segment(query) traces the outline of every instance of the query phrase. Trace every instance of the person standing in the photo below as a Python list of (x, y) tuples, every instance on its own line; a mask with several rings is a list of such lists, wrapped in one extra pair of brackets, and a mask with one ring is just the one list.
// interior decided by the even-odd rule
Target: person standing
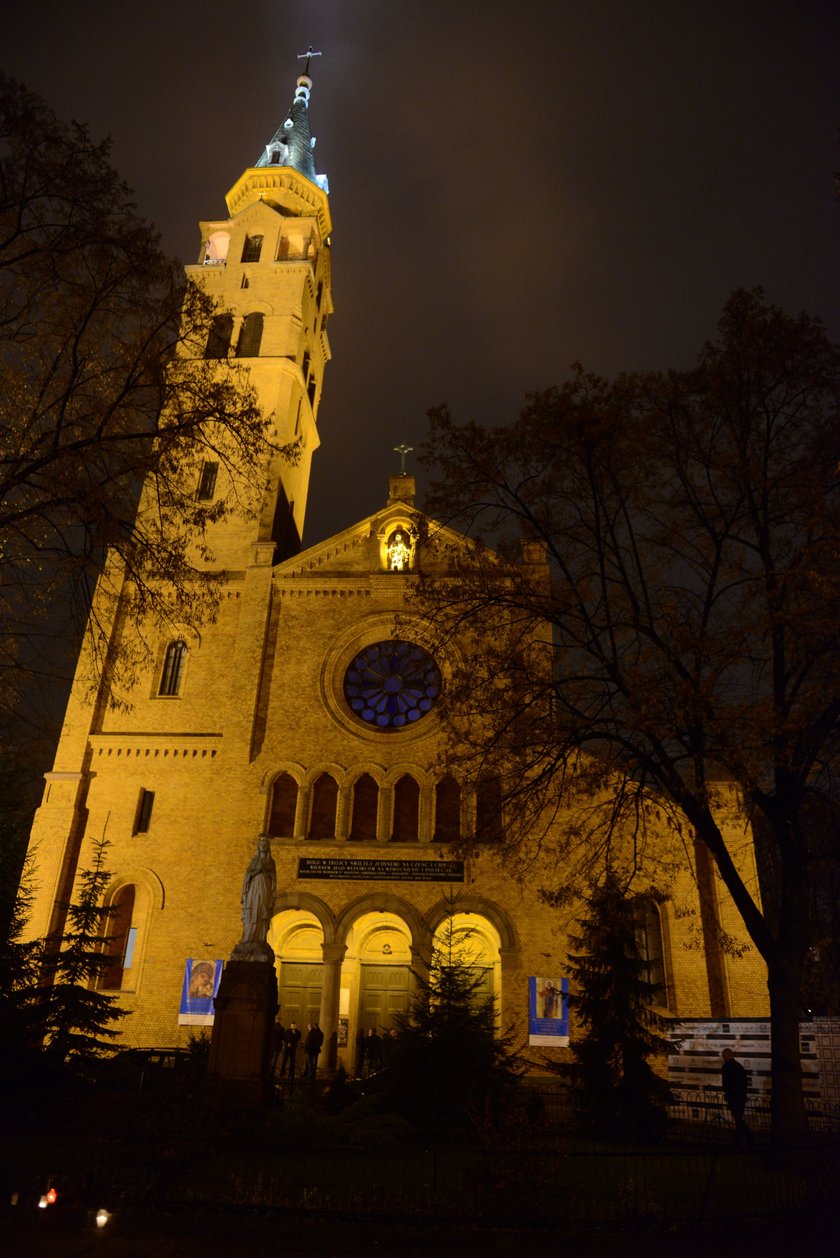
[(748, 1089), (748, 1078), (746, 1070), (736, 1059), (732, 1050), (727, 1048), (722, 1051), (722, 1062), (721, 1077), (723, 1093), (735, 1125), (736, 1140), (740, 1143), (749, 1139), (750, 1134), (744, 1115)]
[(285, 1029), (278, 1013), (278, 1015), (272, 1031), (272, 1053), (270, 1073), (272, 1079), (274, 1078), (279, 1060), (284, 1047), (285, 1037)]
[(306, 1064), (304, 1070), (304, 1077), (316, 1078), (318, 1059), (323, 1042), (324, 1036), (317, 1023), (309, 1025), (308, 1031), (304, 1043), (304, 1048), (306, 1055)]
[(295, 1060), (297, 1048), (302, 1034), (293, 1021), (284, 1035), (284, 1047), (280, 1073), (282, 1078), (288, 1075), (289, 1080), (293, 1083), (295, 1075)]
[(375, 1027), (371, 1027), (369, 1031), (365, 1048), (369, 1075), (378, 1071), (381, 1067), (381, 1040)]

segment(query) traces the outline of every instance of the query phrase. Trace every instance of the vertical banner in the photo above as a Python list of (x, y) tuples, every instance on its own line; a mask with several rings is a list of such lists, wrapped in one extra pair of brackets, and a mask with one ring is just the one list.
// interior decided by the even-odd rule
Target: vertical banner
[(568, 978), (546, 978), (537, 976), (529, 978), (529, 1046), (544, 1046), (569, 1047), (568, 997)]
[(212, 1025), (214, 1021), (214, 999), (218, 992), (223, 966), (223, 960), (188, 959), (185, 964), (185, 969), (178, 1020), (178, 1025)]

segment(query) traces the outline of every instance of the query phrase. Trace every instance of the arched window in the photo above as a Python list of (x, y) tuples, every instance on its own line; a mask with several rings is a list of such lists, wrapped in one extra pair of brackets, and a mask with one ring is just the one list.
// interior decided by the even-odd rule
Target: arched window
[(394, 789), (393, 828), (392, 842), (413, 842), (419, 839), (419, 807), (420, 791), (418, 783), (409, 775), (404, 775), (397, 783)]
[(212, 322), (204, 354), (205, 359), (222, 359), (228, 356), (233, 329), (233, 319), (230, 314), (215, 316)]
[(208, 236), (204, 253), (204, 263), (208, 265), (224, 264), (227, 257), (230, 240), (229, 232), (217, 231)]
[(377, 824), (379, 788), (376, 782), (369, 774), (365, 773), (358, 778), (353, 788), (353, 799), (351, 825), (349, 836), (350, 841), (375, 841), (377, 837)]
[(196, 497), (200, 501), (212, 501), (215, 494), (219, 465), (218, 461), (205, 460), (202, 465), (198, 488)]
[(312, 793), (312, 804), (308, 836), (309, 840), (333, 840), (335, 835), (338, 787), (334, 778), (329, 773), (324, 773), (315, 781)]
[(236, 355), (239, 358), (259, 357), (264, 321), (264, 315), (259, 312), (252, 312), (245, 316), (238, 341)]
[(135, 900), (135, 887), (128, 883), (117, 890), (109, 902), (111, 914), (106, 924), (103, 951), (109, 962), (98, 977), (97, 988), (118, 990), (126, 986), (133, 965), (137, 928), (132, 924)]
[(502, 825), (502, 799), (501, 782), (497, 776), (486, 776), (478, 780), (476, 795), (476, 839), (480, 842), (500, 842), (503, 836)]
[(167, 648), (158, 693), (162, 696), (178, 696), (182, 679), (184, 663), (187, 649), (184, 640), (178, 640), (169, 644)]
[(263, 243), (263, 235), (246, 236), (243, 248), (241, 262), (248, 263), (259, 262)]
[(434, 841), (440, 843), (459, 842), (461, 835), (460, 815), (461, 811), (461, 792), (459, 784), (450, 776), (446, 776), (437, 783), (435, 790), (435, 820)]
[(663, 936), (660, 909), (653, 897), (642, 897), (633, 904), (636, 938), (640, 956), (644, 964), (643, 978), (655, 985), (658, 990), (653, 1002), (670, 1008), (665, 969)]
[(289, 773), (283, 773), (275, 780), (272, 789), (268, 834), (278, 837), (294, 837), (295, 827), (298, 792), (298, 785)]

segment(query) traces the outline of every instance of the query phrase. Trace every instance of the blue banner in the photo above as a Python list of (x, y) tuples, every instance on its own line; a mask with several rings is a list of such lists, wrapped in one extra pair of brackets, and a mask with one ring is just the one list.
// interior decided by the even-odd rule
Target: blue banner
[(552, 1046), (569, 1047), (568, 996), (568, 978), (529, 977), (529, 1046)]
[(224, 964), (222, 960), (188, 959), (185, 964), (185, 969), (178, 1020), (179, 1025), (212, 1025), (214, 1021), (214, 999), (217, 994)]

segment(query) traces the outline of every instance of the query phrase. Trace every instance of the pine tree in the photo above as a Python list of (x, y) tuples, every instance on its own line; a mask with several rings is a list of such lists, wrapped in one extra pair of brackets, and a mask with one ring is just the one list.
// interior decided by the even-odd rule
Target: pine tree
[(579, 921), (580, 933), (569, 938), (576, 953), (570, 955), (569, 971), (578, 991), (568, 998), (585, 1035), (571, 1046), (575, 1060), (572, 1072), (580, 1087), (586, 1116), (598, 1133), (613, 1135), (655, 1135), (660, 1133), (670, 1092), (667, 1084), (649, 1065), (650, 1056), (667, 1051), (669, 1043), (660, 1033), (661, 1021), (652, 1009), (658, 987), (650, 981), (638, 946), (634, 904), (611, 873), (588, 897), (586, 915)]
[(500, 1120), (518, 1083), (518, 1066), (509, 1034), (498, 1034), (495, 997), (482, 995), (485, 974), (473, 964), (475, 957), (468, 933), (457, 927), (450, 912), (432, 954), (428, 975), (415, 974), (416, 988), (407, 1014), (396, 1017), (398, 1033), (389, 1053), (386, 1085), (393, 1107), (421, 1130), (434, 1135), (456, 1136), (479, 1133), (488, 1123)]
[(36, 1063), (40, 1044), (40, 1010), (35, 997), (43, 945), (41, 940), (26, 941), (22, 939), (29, 917), (35, 892), (31, 859), (27, 856), (15, 899), (11, 904), (0, 940), (0, 1076), (8, 1082), (15, 1081)]
[(115, 997), (97, 990), (97, 984), (114, 960), (105, 949), (107, 924), (115, 914), (115, 910), (101, 903), (111, 876), (104, 863), (108, 842), (104, 839), (95, 843), (93, 864), (81, 872), (78, 899), (63, 906), (66, 912), (66, 925), (63, 934), (47, 941), (43, 958), (44, 972), (51, 977), (38, 988), (38, 995), (45, 1047), (52, 1058), (59, 1063), (84, 1064), (110, 1050), (112, 1041), (118, 1034), (115, 1024), (127, 1015)]

